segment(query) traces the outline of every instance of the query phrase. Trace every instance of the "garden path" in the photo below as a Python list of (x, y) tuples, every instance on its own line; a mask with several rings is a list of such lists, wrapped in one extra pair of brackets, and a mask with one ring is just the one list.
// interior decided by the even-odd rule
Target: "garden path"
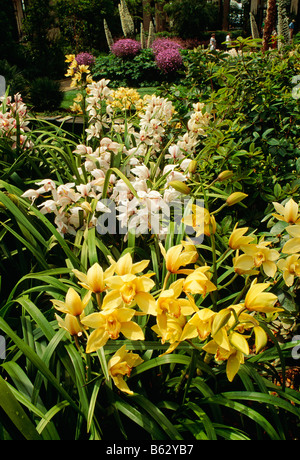
[(61, 92), (62, 90), (63, 92), (71, 90), (70, 83), (70, 79), (63, 79), (59, 81), (60, 85)]

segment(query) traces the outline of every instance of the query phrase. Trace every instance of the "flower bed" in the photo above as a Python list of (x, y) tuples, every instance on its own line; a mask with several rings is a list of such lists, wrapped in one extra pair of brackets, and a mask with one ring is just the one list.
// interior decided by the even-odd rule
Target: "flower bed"
[[(247, 152), (234, 137), (236, 127), (225, 120), (223, 105), (219, 108), (199, 97), (179, 110), (175, 98), (156, 94), (142, 98), (131, 88), (111, 89), (108, 78), (95, 81), (86, 66), (73, 71), (73, 54), (68, 72), (83, 95), (79, 103), (87, 124), (81, 138), (72, 137), (60, 128), (38, 126), (26, 131), (26, 143), (19, 142), (27, 125), (26, 106), (18, 115), (12, 101), (4, 99), (1, 108), (1, 144), (11, 156), (5, 158), (0, 195), (6, 265), (14, 266), (16, 280), (4, 297), (0, 317), (0, 327), (8, 345), (0, 376), (0, 386), (27, 418), (18, 425), (26, 438), (111, 439), (112, 426), (117, 439), (136, 439), (137, 432), (146, 439), (272, 439), (293, 438), (290, 427), (299, 423), (299, 388), (286, 388), (285, 369), (297, 355), (298, 342), (293, 341), (297, 323), (297, 285), (299, 277), (299, 195), (296, 189), (267, 203), (259, 228), (247, 217), (250, 195), (250, 166), (262, 161), (260, 152), (253, 145)], [(17, 166), (25, 156), (36, 174), (26, 178), (21, 167), (9, 183), (7, 173)], [(21, 377), (26, 383), (27, 398), (18, 383)], [(291, 424), (287, 431), (280, 422), (282, 416)]]

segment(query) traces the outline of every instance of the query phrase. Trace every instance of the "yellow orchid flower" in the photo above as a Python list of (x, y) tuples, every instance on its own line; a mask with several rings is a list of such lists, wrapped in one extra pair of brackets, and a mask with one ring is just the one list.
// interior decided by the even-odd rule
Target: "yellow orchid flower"
[(268, 338), (266, 333), (259, 323), (256, 318), (245, 311), (245, 304), (240, 304), (238, 305), (233, 305), (220, 311), (214, 316), (211, 330), (211, 334), (214, 340), (223, 350), (230, 351), (234, 348), (240, 351), (245, 355), (249, 355), (249, 346), (247, 340), (251, 335), (242, 335), (247, 331), (253, 329), (255, 337), (256, 354), (266, 345)]
[(277, 266), (275, 262), (279, 257), (280, 255), (278, 251), (274, 249), (271, 249), (267, 247), (271, 242), (261, 242), (258, 244), (250, 244), (246, 245), (242, 248), (246, 255), (253, 257), (254, 267), (260, 267), (261, 265), (266, 275), (273, 278), (277, 270)]
[(300, 222), (300, 216), (298, 206), (298, 204), (291, 198), (285, 205), (275, 202), (273, 202), (274, 207), (278, 214), (274, 213), (273, 216), (282, 221), (293, 224)]
[(211, 332), (213, 319), (216, 314), (215, 312), (208, 308), (204, 308), (195, 313), (192, 317), (187, 323), (184, 328), (181, 337), (181, 341), (197, 337), (201, 340), (205, 340), (209, 336)]
[(237, 223), (234, 228), (229, 239), (229, 240), (228, 244), (230, 248), (235, 249), (240, 249), (242, 245), (246, 245), (255, 239), (251, 236), (244, 236), (244, 234), (248, 231), (248, 227), (241, 228), (237, 228), (238, 223)]
[(227, 337), (227, 332), (224, 337), (222, 336), (223, 332), (226, 332), (225, 327), (226, 327), (232, 315), (232, 310), (230, 307), (228, 308), (223, 309), (216, 313), (213, 319), (212, 328), (211, 334), (216, 341), (224, 348), (228, 348), (228, 345), (225, 345), (225, 342), (228, 342)]
[(186, 242), (182, 242), (182, 243), (169, 248), (167, 252), (160, 242), (159, 245), (162, 253), (165, 260), (167, 270), (171, 273), (183, 273), (183, 271), (179, 272), (180, 267), (188, 265), (195, 262), (198, 258), (198, 254), (196, 249), (194, 245)]
[(76, 317), (70, 314), (66, 314), (65, 318), (63, 319), (55, 313), (55, 317), (57, 321), (59, 326), (67, 331), (73, 336), (77, 335), (82, 332), (82, 327), (78, 321)]
[(88, 65), (82, 65), (84, 64), (78, 66), (78, 68), (79, 72), (84, 73), (90, 73), (90, 70)]
[[(92, 84), (94, 82), (93, 78), (89, 73), (86, 77), (86, 83), (88, 84)], [(87, 92), (88, 94), (88, 91)]]
[(205, 273), (211, 268), (207, 266), (202, 266), (197, 268), (190, 274), (186, 277), (183, 283), (183, 292), (191, 294), (200, 294), (204, 296), (209, 292), (215, 291), (217, 288), (210, 280), (208, 275)]
[(162, 291), (160, 295), (157, 300), (156, 306), (157, 316), (168, 313), (171, 316), (178, 317), (182, 315), (185, 316), (190, 315), (195, 312), (193, 304), (188, 300), (180, 297), (182, 290), (184, 279), (179, 279), (171, 284), (167, 290)]
[(73, 77), (74, 73), (74, 68), (70, 67), (67, 69), (67, 73), (64, 75), (67, 77)]
[(83, 98), (83, 95), (81, 93), (77, 93), (76, 97), (73, 99), (73, 101), (78, 103), (82, 102)]
[[(232, 305), (226, 309), (232, 313), (227, 323), (228, 328), (231, 329), (234, 325), (234, 329), (242, 334), (246, 330), (251, 329), (259, 325), (259, 323), (255, 317), (247, 312), (245, 308), (244, 304), (239, 304), (237, 305)], [(238, 324), (237, 322), (238, 317)]]
[(71, 111), (78, 114), (83, 114), (82, 108), (79, 103), (74, 102), (70, 108)]
[(158, 337), (161, 337), (161, 343), (164, 344), (169, 341), (170, 345), (166, 352), (159, 356), (161, 356), (173, 352), (183, 339), (181, 339), (182, 335), (183, 329), (186, 323), (186, 318), (182, 315), (176, 318), (171, 316), (167, 314), (168, 315), (160, 315), (160, 316), (156, 325), (152, 326), (152, 330), (156, 333)]
[(228, 322), (228, 328), (230, 328), (234, 325), (236, 320), (236, 316), (238, 316), (239, 323), (235, 326), (234, 330), (239, 332), (241, 334), (250, 329), (252, 329), (254, 333), (255, 338), (255, 342), (256, 354), (267, 345), (268, 337), (264, 329), (260, 326), (258, 321), (253, 315), (249, 314), (245, 311), (243, 305), (234, 305), (229, 308), (235, 311), (236, 315), (232, 315)]
[(299, 259), (300, 255), (298, 254), (294, 254), (289, 256), (285, 259), (280, 259), (277, 264), (278, 268), (283, 272), (283, 277), (285, 282), (287, 286), (292, 286), (294, 282), (294, 278), (300, 276), (300, 264)]
[(193, 212), (182, 218), (182, 222), (187, 226), (192, 227), (196, 233), (196, 237), (203, 235), (209, 236), (216, 232), (216, 222), (214, 216), (210, 214), (207, 209), (197, 205), (190, 205), (189, 206)]
[(232, 382), (239, 369), (240, 365), (244, 363), (244, 354), (239, 350), (233, 347), (228, 350), (221, 347), (214, 341), (216, 340), (212, 340), (206, 344), (202, 349), (208, 353), (215, 355), (215, 359), (217, 362), (222, 361), (227, 361), (226, 366), (226, 374), (229, 381)]
[(249, 355), (250, 352), (248, 343), (245, 336), (235, 331), (232, 331), (229, 335), (229, 342), (231, 346), (245, 355)]
[(276, 295), (272, 293), (268, 292), (264, 292), (270, 285), (270, 283), (258, 283), (256, 278), (252, 283), (246, 295), (245, 300), (243, 305), (247, 310), (252, 311), (267, 313), (277, 312), (284, 311), (283, 309), (274, 306), (278, 299)]
[(109, 256), (108, 257), (112, 267), (113, 267), (115, 273), (120, 276), (128, 274), (135, 274), (142, 273), (148, 266), (150, 262), (150, 260), (143, 260), (139, 262), (135, 263), (133, 263), (132, 257), (130, 253), (127, 253), (123, 256), (116, 262)]
[(91, 297), (91, 292), (88, 292), (85, 296), (83, 300), (81, 298), (74, 288), (69, 288), (65, 298), (65, 302), (59, 300), (53, 299), (51, 301), (56, 309), (64, 313), (69, 314), (76, 317), (81, 315), (89, 302)]
[(127, 338), (131, 340), (144, 340), (144, 334), (140, 326), (131, 320), (136, 313), (134, 310), (126, 308), (115, 308), (104, 310), (98, 313), (93, 313), (82, 319), (82, 323), (83, 325), (94, 329), (87, 340), (86, 353), (90, 353), (96, 351), (105, 345), (109, 339), (117, 339), (121, 333)]
[(137, 366), (143, 362), (143, 359), (137, 354), (127, 351), (124, 344), (111, 358), (108, 363), (108, 373), (112, 378), (117, 388), (122, 391), (128, 394), (134, 394), (129, 388), (127, 384), (124, 379), (125, 376), (129, 377), (131, 373), (133, 367)]
[(82, 74), (80, 72), (76, 71), (73, 75), (70, 86), (71, 88), (75, 88), (77, 85), (78, 87), (78, 85), (82, 78)]
[(86, 274), (76, 269), (72, 269), (73, 272), (80, 281), (79, 284), (86, 289), (91, 291), (95, 293), (101, 293), (107, 289), (106, 283), (106, 279), (112, 276), (113, 271), (113, 267), (109, 267), (104, 273), (101, 266), (97, 263), (94, 263), (88, 270)]
[(255, 326), (253, 329), (255, 336), (255, 348), (256, 354), (258, 353), (267, 345), (268, 337), (264, 329), (260, 326)]
[(65, 57), (65, 59), (66, 57), (65, 62), (70, 62), (70, 63), (74, 61), (75, 59), (75, 54), (68, 54), (70, 55), (66, 55)]
[(235, 257), (233, 259), (233, 264), (234, 270), (237, 274), (242, 275), (244, 274), (249, 275), (258, 274), (259, 272), (258, 270), (254, 270), (254, 261), (252, 256), (244, 254), (239, 255), (239, 251), (237, 249)]
[[(133, 274), (127, 274), (122, 276), (116, 275), (111, 277), (106, 280), (108, 286), (114, 293), (115, 298), (120, 299), (119, 302), (122, 301), (128, 306), (134, 306), (136, 303), (144, 313), (156, 315), (156, 303), (154, 297), (150, 294), (150, 290), (154, 287), (155, 283), (146, 275), (137, 276)], [(106, 306), (106, 302), (104, 298), (103, 307), (104, 309)]]

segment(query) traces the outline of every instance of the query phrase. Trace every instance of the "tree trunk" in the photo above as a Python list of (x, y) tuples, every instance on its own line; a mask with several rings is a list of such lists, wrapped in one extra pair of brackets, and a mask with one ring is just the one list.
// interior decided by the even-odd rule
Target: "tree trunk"
[(151, 20), (152, 20), (151, 13), (151, 8), (150, 1), (148, 0), (142, 0), (143, 12), (143, 24), (144, 30), (148, 33), (149, 28)]
[(267, 12), (266, 17), (265, 24), (263, 32), (263, 51), (267, 51), (269, 47), (270, 41), (271, 36), (273, 31), (276, 27), (277, 13), (277, 9), (276, 0), (268, 0)]
[(16, 20), (18, 32), (19, 37), (21, 38), (23, 33), (23, 23), (24, 15), (21, 0), (13, 0), (14, 9), (15, 13)]
[(224, 0), (223, 2), (223, 6), (222, 23), (222, 30), (224, 30), (228, 31), (229, 29), (229, 20), (230, 4), (230, 0)]
[(166, 14), (164, 10), (164, 3), (160, 1), (155, 3), (155, 18), (156, 32), (162, 32), (166, 30), (167, 23)]

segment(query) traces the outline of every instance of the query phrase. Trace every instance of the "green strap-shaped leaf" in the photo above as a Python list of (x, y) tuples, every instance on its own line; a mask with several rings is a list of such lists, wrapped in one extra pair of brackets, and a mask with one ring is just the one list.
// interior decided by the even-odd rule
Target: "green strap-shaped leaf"
[(81, 412), (78, 407), (69, 395), (67, 391), (60, 385), (60, 383), (48, 368), (43, 361), (21, 338), (17, 336), (17, 335), (8, 325), (1, 317), (0, 320), (0, 330), (7, 334), (20, 350), (44, 376), (54, 387), (63, 398), (67, 400), (70, 404), (77, 412)]
[(215, 404), (224, 406), (240, 413), (248, 417), (256, 423), (261, 426), (268, 436), (273, 440), (281, 440), (280, 436), (268, 420), (263, 416), (259, 413), (253, 409), (245, 405), (235, 401), (229, 399), (219, 395), (212, 397), (206, 399), (208, 400), (203, 400), (202, 403), (206, 402), (210, 404), (214, 403)]
[(7, 384), (4, 379), (0, 375), (0, 405), (11, 421), (21, 433), (23, 437), (27, 440), (42, 440), (35, 427), (20, 404), (15, 397)]

